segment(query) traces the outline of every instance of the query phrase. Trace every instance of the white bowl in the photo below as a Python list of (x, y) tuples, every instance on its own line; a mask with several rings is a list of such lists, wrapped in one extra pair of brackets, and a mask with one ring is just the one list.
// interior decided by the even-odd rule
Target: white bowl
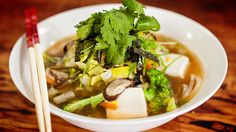
[[(196, 54), (200, 60), (202, 64), (204, 72), (203, 84), (201, 89), (198, 92), (188, 103), (173, 111), (158, 115), (142, 118), (121, 120), (99, 119), (88, 117), (78, 115), (64, 111), (50, 104), (50, 111), (54, 114), (75, 125), (87, 129), (97, 131), (140, 131), (159, 126), (169, 121), (182, 114), (192, 110), (208, 100), (215, 93), (222, 83), (226, 75), (228, 65), (226, 53), (219, 40), (208, 30), (196, 22), (184, 16), (170, 11), (158, 8), (147, 6), (146, 9), (146, 14), (151, 15), (157, 18), (161, 25), (160, 33), (169, 36), (178, 40), (184, 44)], [(97, 5), (84, 7), (67, 11), (51, 17), (39, 23), (38, 27), (39, 29), (39, 34), (43, 48), (45, 49), (58, 40), (69, 35), (75, 34), (75, 30), (74, 25), (78, 24), (81, 21), (89, 17), (91, 13), (104, 10), (108, 10), (114, 8), (118, 8), (121, 4), (106, 4), (104, 5)], [(11, 77), (19, 90), (26, 98), (32, 102), (34, 102), (31, 87), (30, 75), (27, 52), (24, 35), (19, 38), (11, 52), (9, 64)]]

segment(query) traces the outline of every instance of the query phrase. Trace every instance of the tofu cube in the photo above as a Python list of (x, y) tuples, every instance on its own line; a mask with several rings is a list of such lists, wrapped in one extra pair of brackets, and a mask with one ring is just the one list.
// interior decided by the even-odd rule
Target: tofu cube
[(115, 110), (110, 109), (106, 109), (107, 117), (107, 118), (112, 119), (119, 119), (134, 118), (145, 117), (148, 115), (147, 110), (146, 102), (142, 88), (128, 88), (121, 94), (120, 94), (116, 101), (118, 102), (118, 108)]
[(164, 61), (164, 63), (166, 66), (170, 64), (171, 65), (167, 68), (166, 72), (166, 75), (174, 77), (184, 78), (185, 72), (187, 71), (189, 63), (189, 58), (183, 55), (177, 54), (170, 54), (168, 55), (162, 56), (162, 58)]

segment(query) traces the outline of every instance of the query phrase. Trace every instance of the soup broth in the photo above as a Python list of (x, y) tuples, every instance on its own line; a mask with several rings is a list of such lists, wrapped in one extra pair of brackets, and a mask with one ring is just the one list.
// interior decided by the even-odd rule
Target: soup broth
[(195, 94), (194, 92), (191, 97), (190, 97), (186, 100), (181, 100), (181, 94), (183, 90), (182, 88), (182, 84), (188, 84), (190, 81), (190, 75), (193, 74), (200, 76), (202, 79), (203, 77), (203, 70), (200, 61), (196, 55), (183, 44), (180, 42), (176, 40), (166, 36), (158, 34), (156, 38), (157, 38), (157, 41), (168, 42), (176, 42), (176, 44), (172, 45), (168, 45), (168, 43), (165, 47), (169, 49), (171, 53), (174, 53), (183, 55), (188, 57), (190, 62), (190, 63), (185, 74), (184, 78), (171, 77), (169, 76), (170, 81), (171, 79), (171, 85), (174, 90), (174, 96), (175, 96), (178, 101), (179, 99), (179, 103), (178, 105), (180, 106), (190, 100)]
[[(169, 50), (169, 52), (183, 55), (189, 58), (190, 63), (185, 74), (184, 78), (182, 78), (167, 76), (170, 81), (170, 85), (173, 90), (173, 96), (178, 107), (182, 105), (190, 99), (191, 99), (194, 93), (186, 99), (182, 99), (183, 88), (183, 84), (188, 84), (191, 80), (191, 74), (196, 75), (203, 79), (203, 71), (199, 60), (194, 53), (189, 50), (189, 49), (179, 42), (169, 37), (162, 35), (158, 34), (153, 36), (157, 42), (162, 43), (166, 43), (162, 45)], [(102, 81), (93, 86), (86, 87), (81, 85), (81, 80), (77, 78), (73, 78), (71, 84), (64, 86), (60, 88), (57, 88), (59, 86), (48, 83), (49, 91), (50, 95), (50, 89), (54, 88), (54, 90), (56, 89), (57, 93), (52, 96), (49, 95), (51, 104), (52, 103), (58, 107), (63, 109), (64, 106), (70, 102), (72, 102), (83, 99), (91, 97), (103, 92), (106, 87), (106, 83)], [(75, 40), (75, 36), (73, 35), (60, 40), (50, 47), (45, 53), (45, 64), (46, 68), (53, 67), (60, 67), (65, 61), (62, 54), (66, 51), (65, 46), (70, 42)], [(106, 118), (106, 112), (105, 108), (98, 105), (94, 108), (90, 105), (83, 107), (83, 109), (75, 110), (73, 113), (86, 116), (100, 118)], [(74, 91), (74, 97), (64, 102), (59, 104), (54, 102), (54, 97), (66, 91)], [(154, 113), (149, 111), (148, 115), (153, 115), (162, 113), (167, 111), (163, 110), (158, 111), (160, 112), (154, 112)], [(56, 49), (64, 49), (56, 53), (51, 51)], [(68, 67), (72, 69), (65, 69), (68, 70), (73, 70), (73, 68), (77, 70), (78, 69), (70, 66)], [(83, 70), (78, 70), (79, 74), (83, 74)], [(58, 53), (60, 55), (54, 55)], [(75, 74), (77, 73), (72, 73)]]

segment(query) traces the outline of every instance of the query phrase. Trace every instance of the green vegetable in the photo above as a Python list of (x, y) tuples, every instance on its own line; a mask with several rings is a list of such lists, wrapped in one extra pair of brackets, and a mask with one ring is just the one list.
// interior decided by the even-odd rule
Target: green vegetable
[(44, 52), (43, 57), (44, 61), (46, 62), (55, 63), (61, 59), (58, 57), (54, 57), (49, 55), (45, 53)]
[(130, 47), (132, 45), (132, 41), (135, 40), (135, 37), (130, 35), (124, 35), (118, 42), (117, 44), (111, 44), (106, 53), (107, 56), (106, 61), (108, 64), (111, 63), (115, 65), (118, 64), (122, 64), (124, 62), (125, 58), (125, 54), (129, 46)]
[(121, 8), (117, 11), (121, 12), (126, 15), (130, 23), (132, 23), (133, 28), (134, 26), (134, 21), (136, 17), (133, 15), (131, 14), (133, 13), (129, 13), (124, 7), (119, 7)]
[(137, 27), (136, 29), (140, 31), (149, 30), (156, 31), (160, 30), (160, 25), (158, 21), (152, 16), (147, 16), (141, 15), (137, 23)]
[(124, 62), (126, 52), (128, 47), (132, 45), (132, 41), (135, 40), (135, 37), (128, 35), (130, 30), (133, 28), (131, 23), (126, 15), (121, 12), (116, 10), (113, 10), (105, 14), (104, 21), (102, 21), (103, 27), (102, 25), (101, 31), (102, 37), (105, 42), (105, 48), (108, 43), (109, 47), (106, 52), (106, 57), (107, 55), (106, 61), (108, 64), (111, 63), (117, 65), (115, 64), (120, 64)]
[[(93, 50), (95, 42), (90, 40), (84, 40), (83, 42), (79, 41), (77, 44), (77, 46), (75, 52), (75, 58), (74, 58), (76, 62), (80, 61), (83, 57), (83, 56), (88, 56), (89, 52), (92, 50)], [(86, 59), (88, 57), (84, 58)]]
[(92, 97), (80, 100), (70, 103), (63, 107), (65, 108), (62, 108), (66, 111), (71, 112), (73, 112), (77, 110), (82, 110), (85, 106), (90, 105), (94, 108), (100, 103), (105, 100), (102, 93), (95, 96), (92, 96)]
[(156, 49), (158, 45), (156, 41), (157, 40), (146, 38), (142, 37), (144, 36), (139, 35), (139, 37), (140, 43), (142, 48), (147, 51), (152, 53), (156, 53), (152, 50), (155, 50)]
[(136, 71), (137, 63), (132, 63), (130, 66), (129, 70), (127, 71), (129, 72), (128, 75), (129, 76), (133, 73), (137, 72)]
[(170, 101), (168, 103), (168, 107), (167, 105), (166, 111), (171, 111), (176, 109), (177, 108), (175, 103), (175, 99), (172, 97)]
[(103, 41), (103, 40), (99, 35), (96, 39), (97, 43), (95, 46), (95, 50), (99, 50), (106, 49), (110, 46), (109, 45), (107, 42)]
[(139, 14), (137, 15), (141, 14), (144, 14), (144, 9), (143, 11), (144, 6), (140, 3), (135, 0), (123, 0), (122, 3), (126, 8), (129, 13)]
[(104, 69), (99, 65), (95, 65), (93, 66), (89, 66), (92, 68), (89, 68), (88, 73), (91, 77), (92, 76), (100, 74), (104, 72)]
[(97, 51), (98, 50), (105, 50), (106, 64), (121, 65), (127, 57), (127, 49), (132, 46), (132, 41), (136, 40), (135, 35), (132, 31), (153, 30), (157, 31), (160, 27), (158, 21), (154, 17), (146, 16), (144, 14), (143, 5), (135, 0), (123, 0), (124, 7), (122, 7), (118, 10), (114, 9), (107, 11), (96, 13), (91, 15), (91, 17), (84, 21), (79, 23), (80, 24), (76, 26), (77, 30), (78, 45), (77, 48), (75, 58), (76, 61), (79, 61), (81, 59), (77, 56), (81, 56), (82, 44), (83, 46), (85, 41), (95, 41), (95, 46), (91, 50)]
[(149, 110), (152, 112), (156, 113), (163, 109), (163, 108), (167, 107), (167, 105), (164, 100), (170, 98), (172, 98), (172, 94), (173, 92), (170, 86), (169, 81), (165, 75), (164, 72), (154, 69), (150, 69), (152, 70), (147, 71), (147, 74), (149, 78), (150, 82), (150, 87), (144, 91), (146, 99), (148, 100)]
[[(100, 29), (102, 30), (106, 28), (110, 28), (111, 29), (116, 33), (118, 34), (119, 33), (123, 35), (129, 34), (129, 32), (133, 27), (132, 28), (133, 22), (129, 21), (128, 17), (123, 13), (119, 11), (115, 10), (110, 10), (112, 11), (107, 12), (105, 16), (104, 17), (104, 21), (102, 21), (103, 27)], [(105, 32), (101, 31), (102, 35), (107, 34), (105, 35), (110, 35), (105, 33), (108, 33), (106, 32)], [(109, 44), (109, 41), (108, 42)]]
[[(82, 82), (82, 79), (85, 74), (89, 71), (91, 63), (90, 62), (92, 59), (95, 53), (94, 51), (92, 54), (88, 59), (86, 63), (85, 68), (83, 72), (82, 76), (79, 77), (80, 81), (80, 82)], [(82, 83), (81, 83), (80, 84), (80, 88), (82, 88)]]
[(152, 34), (153, 33), (147, 32), (139, 32), (138, 35), (140, 41), (141, 47), (145, 50), (154, 54), (156, 54), (160, 52), (168, 53), (170, 51), (167, 48), (157, 42)]
[(81, 24), (76, 26), (77, 30), (76, 33), (77, 31), (77, 36), (78, 40), (84, 40), (85, 39), (90, 35), (94, 20), (96, 20), (94, 18), (90, 18), (85, 21), (83, 21), (80, 23)]
[(79, 69), (75, 68), (69, 68), (69, 76), (72, 77), (76, 75), (81, 72)]
[(86, 20), (81, 22), (78, 25), (74, 26), (78, 29), (76, 30), (77, 36), (77, 38), (79, 41), (84, 40), (89, 37), (95, 35), (93, 34), (98, 34), (100, 31), (101, 26), (100, 23), (102, 15), (102, 13), (95, 13), (91, 15), (91, 17)]

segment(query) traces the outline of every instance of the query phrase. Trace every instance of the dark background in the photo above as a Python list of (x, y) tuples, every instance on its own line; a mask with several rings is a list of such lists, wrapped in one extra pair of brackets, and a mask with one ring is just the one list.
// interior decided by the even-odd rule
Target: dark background
[[(236, 50), (236, 0), (140, 0), (143, 4), (162, 8), (174, 11), (184, 15), (200, 23), (214, 33), (222, 43), (227, 53), (229, 62), (229, 68), (227, 76), (223, 84), (214, 96), (205, 103), (192, 111), (180, 116), (173, 120), (155, 129), (149, 130), (149, 132), (162, 131), (214, 131), (218, 130), (229, 131), (236, 131)], [(23, 10), (30, 6), (35, 6), (38, 10), (38, 16), (40, 21), (50, 16), (66, 10), (83, 6), (106, 3), (120, 3), (120, 0), (1, 0), (0, 3), (0, 131), (38, 131), (37, 122), (35, 114), (34, 105), (31, 103), (21, 95), (14, 85), (9, 74), (8, 63), (9, 55), (12, 48), (17, 39), (24, 33), (24, 25)], [(86, 131), (86, 130), (76, 127), (70, 124), (56, 116), (52, 116), (52, 120), (53, 130), (58, 132), (61, 131)]]

